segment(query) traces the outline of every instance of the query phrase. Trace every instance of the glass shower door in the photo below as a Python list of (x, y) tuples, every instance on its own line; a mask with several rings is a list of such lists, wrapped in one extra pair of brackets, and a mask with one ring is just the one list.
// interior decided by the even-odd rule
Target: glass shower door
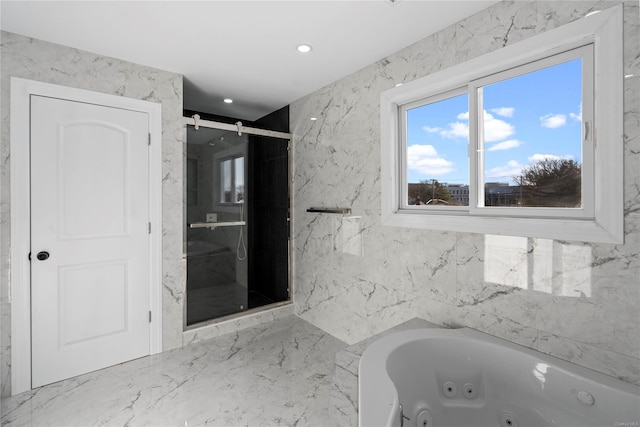
[(186, 165), (186, 245), (187, 279), (186, 326), (248, 310), (247, 211), (248, 207), (246, 195), (248, 140), (247, 135), (238, 136), (236, 132), (201, 127), (197, 132), (193, 126), (187, 126)]

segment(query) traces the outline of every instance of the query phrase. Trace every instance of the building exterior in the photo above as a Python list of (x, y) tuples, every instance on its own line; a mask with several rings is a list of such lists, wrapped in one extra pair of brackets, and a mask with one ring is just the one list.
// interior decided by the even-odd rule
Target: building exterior
[(459, 205), (468, 206), (469, 204), (469, 186), (464, 184), (446, 184), (445, 182), (444, 186), (448, 190), (452, 197)]

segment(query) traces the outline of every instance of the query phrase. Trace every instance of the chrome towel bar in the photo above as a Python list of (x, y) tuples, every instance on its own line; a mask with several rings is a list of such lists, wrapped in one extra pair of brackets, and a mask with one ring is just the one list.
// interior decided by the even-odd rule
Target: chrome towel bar
[(228, 222), (210, 222), (194, 223), (188, 224), (189, 228), (209, 228), (214, 229), (218, 227), (242, 226), (247, 223), (244, 221), (230, 221)]

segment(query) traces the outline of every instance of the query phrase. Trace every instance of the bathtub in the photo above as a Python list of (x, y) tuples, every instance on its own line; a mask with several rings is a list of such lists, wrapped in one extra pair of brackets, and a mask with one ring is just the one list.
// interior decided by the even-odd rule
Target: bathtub
[(399, 332), (388, 335), (372, 343), (363, 354), (359, 366), (359, 425), (363, 427), (378, 426), (411, 427), (464, 426), (472, 427), (495, 426), (514, 427), (545, 426), (568, 427), (606, 426), (617, 427), (640, 427), (640, 387), (504, 340), (468, 328), (458, 329), (419, 329)]

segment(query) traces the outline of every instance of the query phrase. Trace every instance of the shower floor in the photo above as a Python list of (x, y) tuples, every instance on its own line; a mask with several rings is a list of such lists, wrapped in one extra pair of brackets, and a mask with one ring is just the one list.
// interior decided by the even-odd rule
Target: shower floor
[(189, 289), (187, 296), (187, 326), (197, 323), (244, 311), (250, 308), (254, 308), (273, 303), (274, 301), (255, 291), (247, 291), (247, 288), (237, 283), (226, 284), (194, 289)]
[(187, 294), (187, 325), (188, 325), (224, 316), (248, 309), (247, 288), (237, 283), (229, 283), (220, 285), (194, 289), (190, 289)]

